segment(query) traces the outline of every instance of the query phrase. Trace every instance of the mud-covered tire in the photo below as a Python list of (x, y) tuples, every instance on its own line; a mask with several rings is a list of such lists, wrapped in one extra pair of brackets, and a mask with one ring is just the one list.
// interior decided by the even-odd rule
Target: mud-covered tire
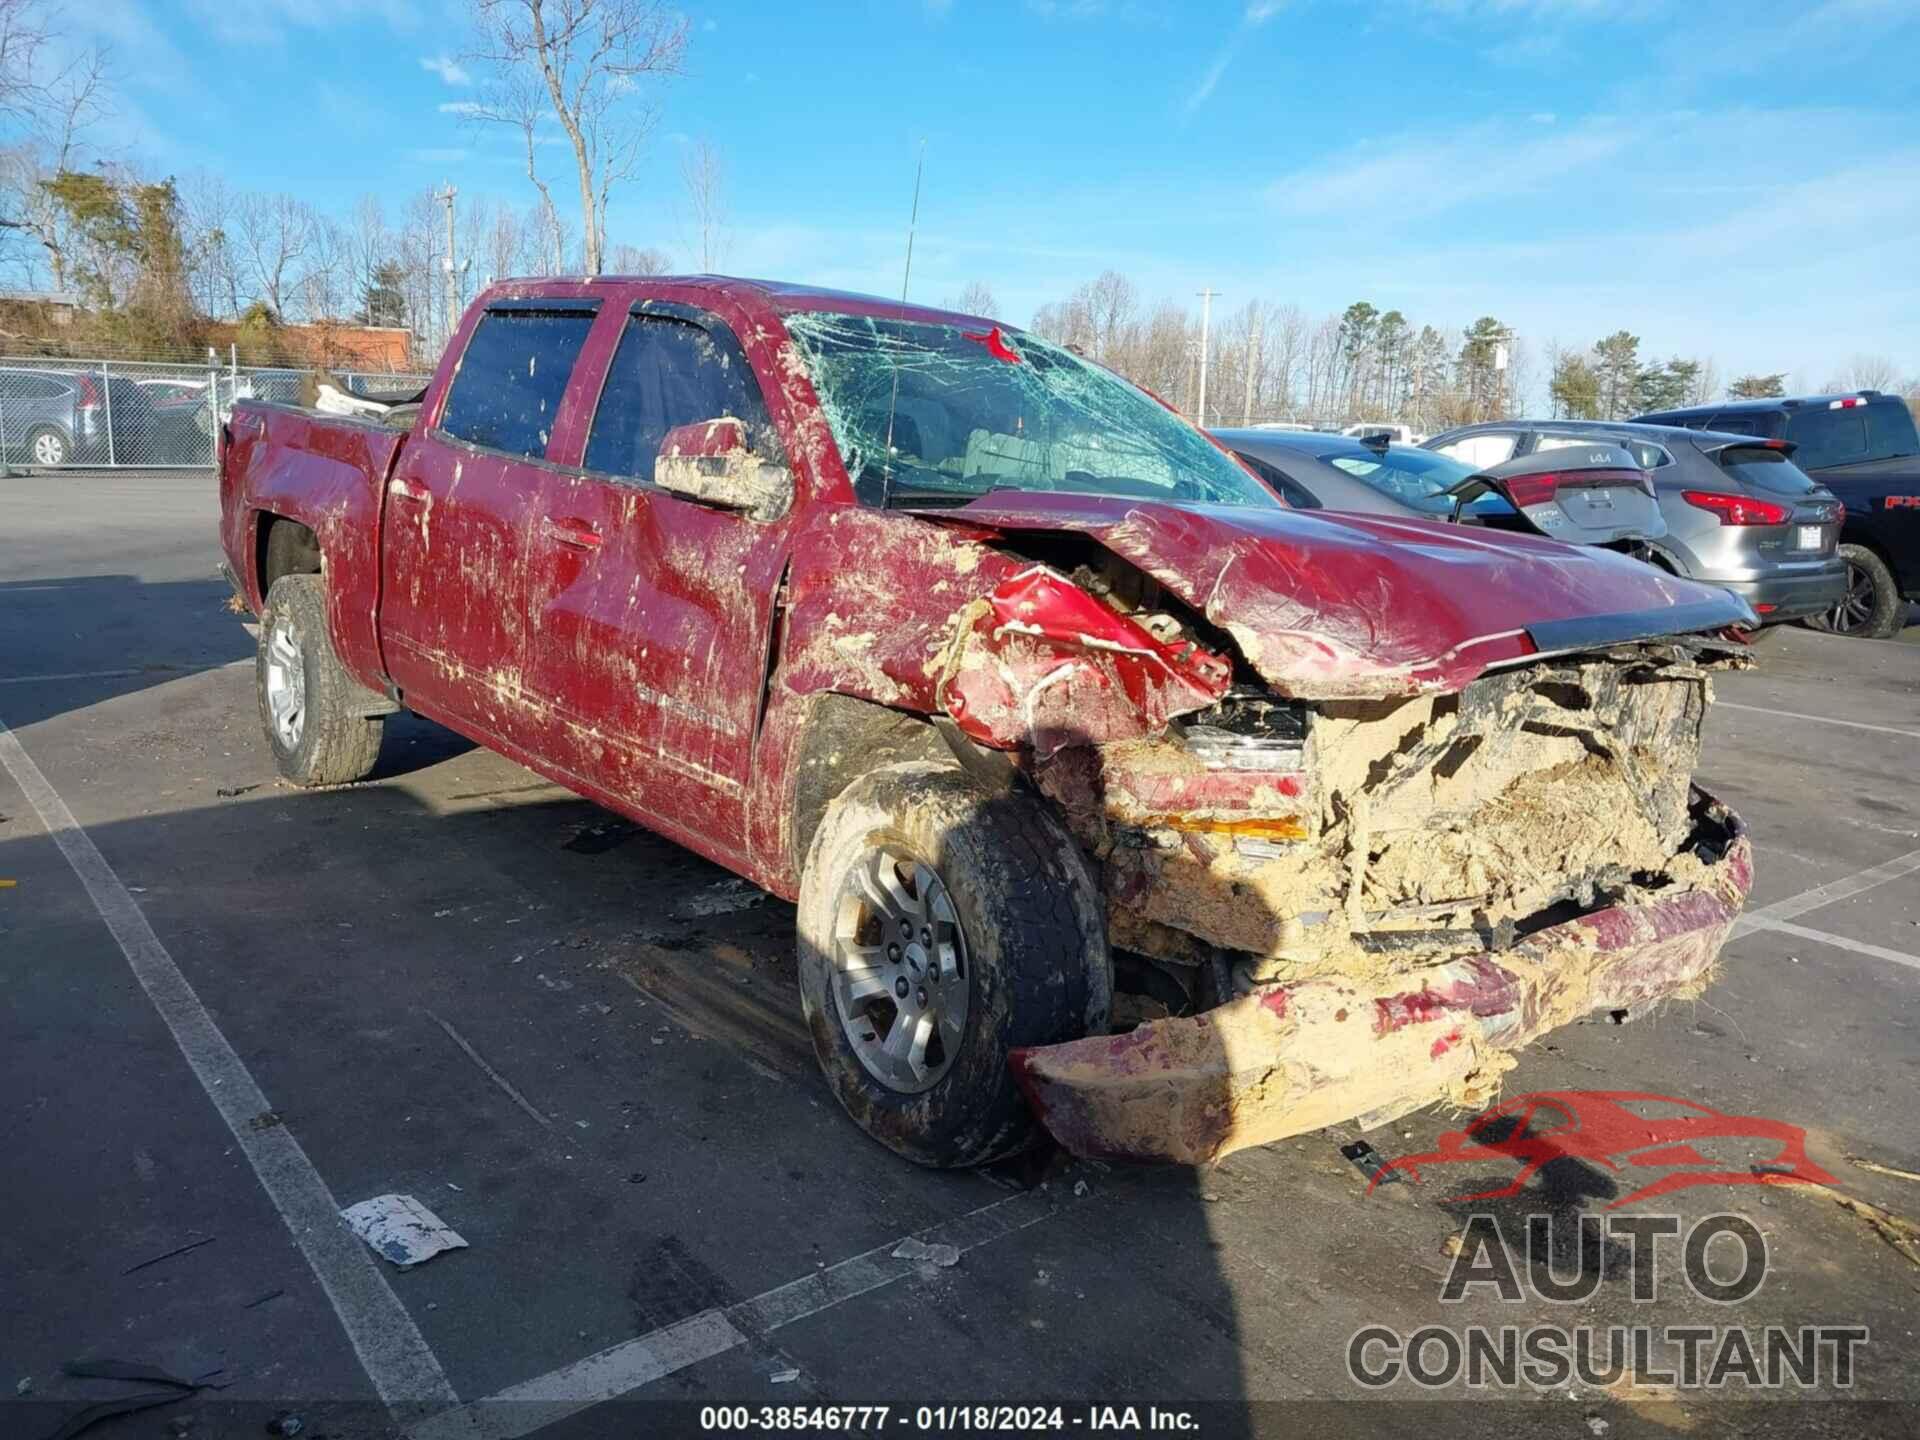
[[(310, 786), (351, 783), (370, 775), (378, 759), (384, 726), (384, 699), (359, 683), (346, 671), (334, 652), (329, 635), (322, 576), (312, 574), (284, 575), (271, 586), (261, 620), (256, 666), (256, 689), (263, 730), (280, 774), (295, 785)], [(288, 674), (298, 668), (298, 718), (291, 725), (285, 712), (276, 718), (275, 705), (288, 694)]]
[[(817, 1057), (831, 1088), (852, 1119), (873, 1138), (915, 1163), (938, 1167), (975, 1166), (1019, 1152), (1041, 1134), (1008, 1063), (1011, 1051), (1105, 1032), (1112, 1005), (1112, 974), (1102, 899), (1088, 862), (1059, 820), (1034, 796), (991, 793), (953, 768), (915, 761), (886, 767), (857, 780), (830, 805), (811, 843), (801, 882), (797, 919), (801, 1000)], [(956, 909), (967, 955), (965, 1029), (945, 1072), (930, 1088), (905, 1094), (872, 1075), (855, 1050), (836, 995), (836, 929), (856, 868), (881, 849), (931, 866)]]
[(1902, 598), (1895, 576), (1878, 554), (1861, 545), (1842, 544), (1838, 551), (1848, 568), (1848, 596), (1839, 605), (1807, 620), (1812, 629), (1858, 638), (1887, 639), (1897, 635), (1909, 620), (1909, 604)]

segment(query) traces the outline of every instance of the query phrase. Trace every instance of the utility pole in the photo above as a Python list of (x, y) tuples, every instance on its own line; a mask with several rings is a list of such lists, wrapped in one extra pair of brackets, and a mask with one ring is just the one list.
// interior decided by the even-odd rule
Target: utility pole
[(446, 231), (447, 249), (443, 263), (445, 276), (445, 327), (443, 344), (450, 344), (459, 311), (458, 294), (458, 274), (455, 261), (455, 208), (456, 188), (449, 183), (444, 190), (436, 194), (434, 198), (444, 203), (446, 210)]
[(1243, 427), (1251, 425), (1258, 378), (1264, 367), (1262, 316), (1260, 307), (1257, 303), (1252, 312), (1246, 360), (1246, 377), (1242, 423)]
[(1198, 406), (1197, 422), (1203, 429), (1206, 423), (1207, 380), (1208, 372), (1208, 341), (1210, 321), (1210, 301), (1219, 293), (1207, 288), (1198, 294), (1203, 301), (1202, 327), (1199, 357)]

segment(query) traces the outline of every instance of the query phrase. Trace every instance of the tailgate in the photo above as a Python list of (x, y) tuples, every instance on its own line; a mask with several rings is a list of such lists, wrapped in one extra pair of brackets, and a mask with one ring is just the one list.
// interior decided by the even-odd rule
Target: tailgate
[[(1656, 498), (1648, 493), (1637, 473), (1630, 479), (1610, 476), (1610, 472), (1579, 472), (1559, 477), (1552, 493), (1529, 504), (1516, 504), (1530, 521), (1551, 537), (1583, 544), (1604, 544), (1622, 540), (1654, 538), (1666, 532)], [(1552, 477), (1515, 477), (1518, 481)]]

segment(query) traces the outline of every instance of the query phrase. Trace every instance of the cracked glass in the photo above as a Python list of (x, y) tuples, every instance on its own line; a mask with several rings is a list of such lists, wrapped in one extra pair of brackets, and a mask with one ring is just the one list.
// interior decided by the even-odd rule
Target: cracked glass
[(801, 351), (858, 498), (871, 506), (958, 506), (993, 491), (1053, 491), (1194, 504), (1282, 508), (1255, 478), (1183, 419), (1116, 375), (1027, 333), (809, 311), (786, 317), (786, 328)]

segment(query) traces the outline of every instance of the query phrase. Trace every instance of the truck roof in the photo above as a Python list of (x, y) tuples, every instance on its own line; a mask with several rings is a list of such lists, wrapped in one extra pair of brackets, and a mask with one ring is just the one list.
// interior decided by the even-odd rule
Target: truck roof
[(751, 297), (783, 314), (822, 311), (937, 323), (999, 324), (990, 318), (887, 298), (791, 282), (707, 274), (645, 276), (604, 274), (595, 277), (575, 276), (510, 278), (496, 282), (490, 289), (523, 298), (577, 297), (583, 287), (610, 288), (703, 290), (735, 300)]

